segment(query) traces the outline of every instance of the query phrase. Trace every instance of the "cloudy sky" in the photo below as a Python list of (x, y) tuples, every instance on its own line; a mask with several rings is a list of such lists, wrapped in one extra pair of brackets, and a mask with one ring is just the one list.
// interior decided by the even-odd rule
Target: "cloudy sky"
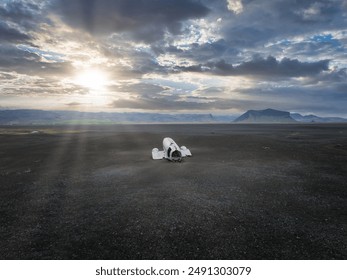
[(0, 109), (24, 108), (122, 112), (127, 111), (179, 112), (237, 114), (249, 109), (273, 108), (306, 114), (312, 113), (324, 116), (347, 116), (347, 0), (162, 0), (0, 0)]

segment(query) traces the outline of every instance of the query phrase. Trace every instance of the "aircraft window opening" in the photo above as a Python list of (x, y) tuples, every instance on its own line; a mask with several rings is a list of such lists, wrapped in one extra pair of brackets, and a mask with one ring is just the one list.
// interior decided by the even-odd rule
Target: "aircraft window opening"
[(170, 158), (171, 147), (169, 147), (167, 153), (167, 157)]
[(172, 158), (176, 159), (180, 159), (181, 158), (181, 154), (178, 150), (174, 150), (176, 151), (173, 151), (172, 156)]

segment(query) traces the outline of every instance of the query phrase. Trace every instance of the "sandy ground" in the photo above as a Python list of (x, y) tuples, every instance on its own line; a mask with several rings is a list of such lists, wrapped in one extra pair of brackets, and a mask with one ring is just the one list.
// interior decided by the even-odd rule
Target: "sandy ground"
[[(132, 125), (64, 127), (0, 127), (0, 259), (347, 259), (347, 125), (296, 125), (252, 125), (230, 124), (226, 125)], [(151, 148), (160, 147), (164, 136), (172, 137), (179, 145), (184, 145), (191, 149), (193, 157), (185, 159), (182, 163), (173, 163), (163, 160), (154, 162), (151, 158)], [(35, 130), (41, 133), (30, 133)]]

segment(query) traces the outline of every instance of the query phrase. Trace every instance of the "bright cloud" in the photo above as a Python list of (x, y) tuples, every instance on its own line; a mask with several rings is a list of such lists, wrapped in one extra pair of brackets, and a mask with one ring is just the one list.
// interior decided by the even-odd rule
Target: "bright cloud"
[(243, 10), (242, 0), (227, 0), (227, 3), (228, 9), (236, 14), (238, 14), (242, 12)]

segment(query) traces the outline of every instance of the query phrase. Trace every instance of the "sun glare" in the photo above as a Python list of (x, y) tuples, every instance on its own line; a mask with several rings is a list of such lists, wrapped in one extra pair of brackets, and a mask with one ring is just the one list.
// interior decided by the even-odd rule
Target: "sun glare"
[(84, 87), (86, 90), (83, 91), (83, 95), (79, 96), (84, 100), (82, 101), (78, 100), (77, 104), (78, 103), (84, 104), (83, 106), (84, 108), (92, 106), (92, 107), (99, 106), (106, 106), (109, 102), (110, 94), (107, 87), (110, 83), (109, 76), (104, 72), (96, 68), (89, 68), (87, 69), (82, 69), (74, 78), (72, 82), (77, 85)]
[(75, 80), (75, 83), (81, 86), (86, 87), (92, 90), (98, 90), (102, 89), (106, 86), (108, 81), (107, 76), (105, 73), (99, 70), (95, 69), (90, 69), (82, 71), (80, 74), (78, 74)]

